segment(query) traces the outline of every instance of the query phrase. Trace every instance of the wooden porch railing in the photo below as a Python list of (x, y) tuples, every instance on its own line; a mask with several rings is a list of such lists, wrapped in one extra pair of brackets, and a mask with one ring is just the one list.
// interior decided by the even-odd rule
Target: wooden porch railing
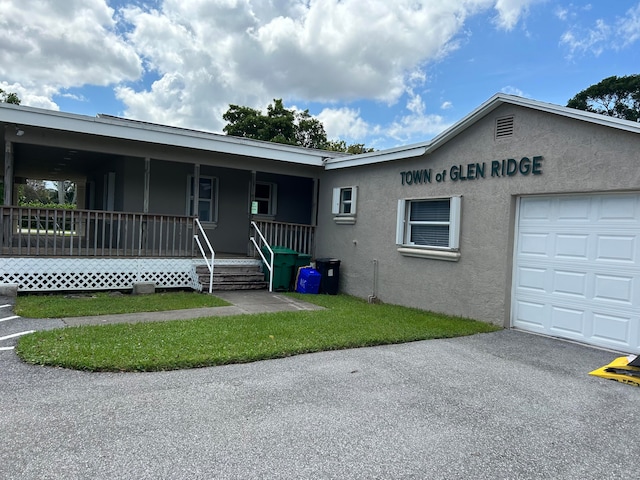
[(193, 257), (195, 252), (193, 237), (195, 217), (167, 215), (85, 210), (73, 210), (2, 206), (0, 210), (1, 254), (5, 256), (66, 256), (91, 257)]
[(272, 246), (283, 246), (304, 254), (313, 255), (315, 247), (315, 226), (299, 224), (265, 221), (256, 221), (257, 226), (264, 236), (268, 244)]

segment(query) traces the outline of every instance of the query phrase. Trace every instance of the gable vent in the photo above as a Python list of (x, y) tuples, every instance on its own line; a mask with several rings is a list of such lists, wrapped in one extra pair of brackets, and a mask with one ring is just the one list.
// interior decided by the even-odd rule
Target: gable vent
[(495, 135), (496, 139), (501, 138), (513, 136), (514, 130), (514, 116), (509, 116), (507, 117), (496, 118), (496, 128)]

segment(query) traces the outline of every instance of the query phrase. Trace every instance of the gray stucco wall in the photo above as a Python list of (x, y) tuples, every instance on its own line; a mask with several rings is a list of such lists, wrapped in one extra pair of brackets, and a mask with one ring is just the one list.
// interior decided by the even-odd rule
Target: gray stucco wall
[[(203, 225), (215, 250), (219, 252), (246, 254), (248, 238), (249, 213), (248, 200), (251, 173), (246, 171), (212, 167), (201, 164), (200, 175), (216, 177), (218, 182), (218, 216), (216, 226), (207, 223)], [(187, 207), (187, 177), (194, 174), (194, 166), (189, 164), (169, 162), (151, 159), (151, 167), (150, 194), (149, 199), (150, 213), (159, 213), (179, 215), (185, 215)]]
[[(382, 164), (327, 171), (321, 182), (317, 244), (317, 257), (338, 257), (341, 261), (340, 290), (363, 298), (373, 293), (375, 259), (378, 263), (378, 296), (382, 301), (479, 319), (501, 325), (509, 325), (514, 227), (518, 195), (551, 194), (640, 190), (640, 140), (637, 135), (609, 128), (510, 105), (504, 105), (428, 156)], [(462, 195), (460, 250), (461, 256), (458, 262), (409, 257), (400, 254), (395, 243), (397, 199), (443, 197)], [(517, 175), (509, 177), (491, 177), (488, 170), (484, 178), (453, 182), (449, 177), (451, 166), (478, 162), (490, 164), (494, 160), (529, 158), (543, 156), (541, 175)], [(332, 188), (358, 185), (357, 221), (355, 225), (337, 225), (331, 212)], [(431, 169), (433, 173), (447, 171), (446, 181), (402, 186), (400, 171)], [(495, 118), (514, 114), (514, 136), (495, 140)]]

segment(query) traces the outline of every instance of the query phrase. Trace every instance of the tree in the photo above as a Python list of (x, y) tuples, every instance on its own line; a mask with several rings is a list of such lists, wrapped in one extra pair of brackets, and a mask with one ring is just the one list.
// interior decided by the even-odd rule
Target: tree
[(351, 153), (362, 153), (374, 150), (365, 148), (363, 144), (346, 145), (345, 141), (328, 141), (324, 127), (320, 121), (310, 115), (308, 110), (301, 111), (289, 110), (284, 107), (282, 99), (274, 99), (273, 104), (268, 105), (266, 116), (260, 111), (249, 107), (230, 104), (228, 110), (223, 114), (223, 118), (228, 124), (222, 129), (227, 135), (312, 148)]
[(16, 105), (20, 105), (21, 101), (17, 94), (12, 92), (7, 92), (0, 88), (0, 102), (15, 104)]
[(352, 144), (347, 146), (346, 142), (343, 140), (336, 141), (329, 141), (326, 149), (330, 151), (344, 152), (351, 154), (357, 154), (374, 152), (375, 150), (372, 148), (366, 148), (364, 144)]
[(633, 121), (640, 122), (640, 74), (636, 74), (621, 77), (613, 76), (606, 78), (582, 91), (568, 101), (567, 107), (578, 109)]
[(18, 186), (18, 199), (19, 205), (36, 204), (49, 204), (53, 202), (55, 197), (55, 191), (51, 189), (47, 188), (46, 184), (44, 180), (37, 180), (27, 179), (25, 184)]
[(227, 123), (223, 130), (228, 135), (243, 137), (272, 142), (301, 146), (309, 148), (324, 148), (327, 142), (326, 133), (321, 123), (312, 117), (307, 110), (301, 112), (286, 109), (281, 99), (274, 99), (274, 103), (268, 106), (266, 116), (256, 109), (231, 104), (228, 110), (223, 114), (223, 118)]

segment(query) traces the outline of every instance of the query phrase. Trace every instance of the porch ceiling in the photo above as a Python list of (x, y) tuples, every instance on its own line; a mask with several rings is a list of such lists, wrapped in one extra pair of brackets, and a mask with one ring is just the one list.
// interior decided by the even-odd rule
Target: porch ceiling
[(14, 147), (14, 176), (35, 179), (58, 180), (83, 180), (89, 171), (99, 162), (114, 157), (114, 155), (75, 149), (16, 143)]

